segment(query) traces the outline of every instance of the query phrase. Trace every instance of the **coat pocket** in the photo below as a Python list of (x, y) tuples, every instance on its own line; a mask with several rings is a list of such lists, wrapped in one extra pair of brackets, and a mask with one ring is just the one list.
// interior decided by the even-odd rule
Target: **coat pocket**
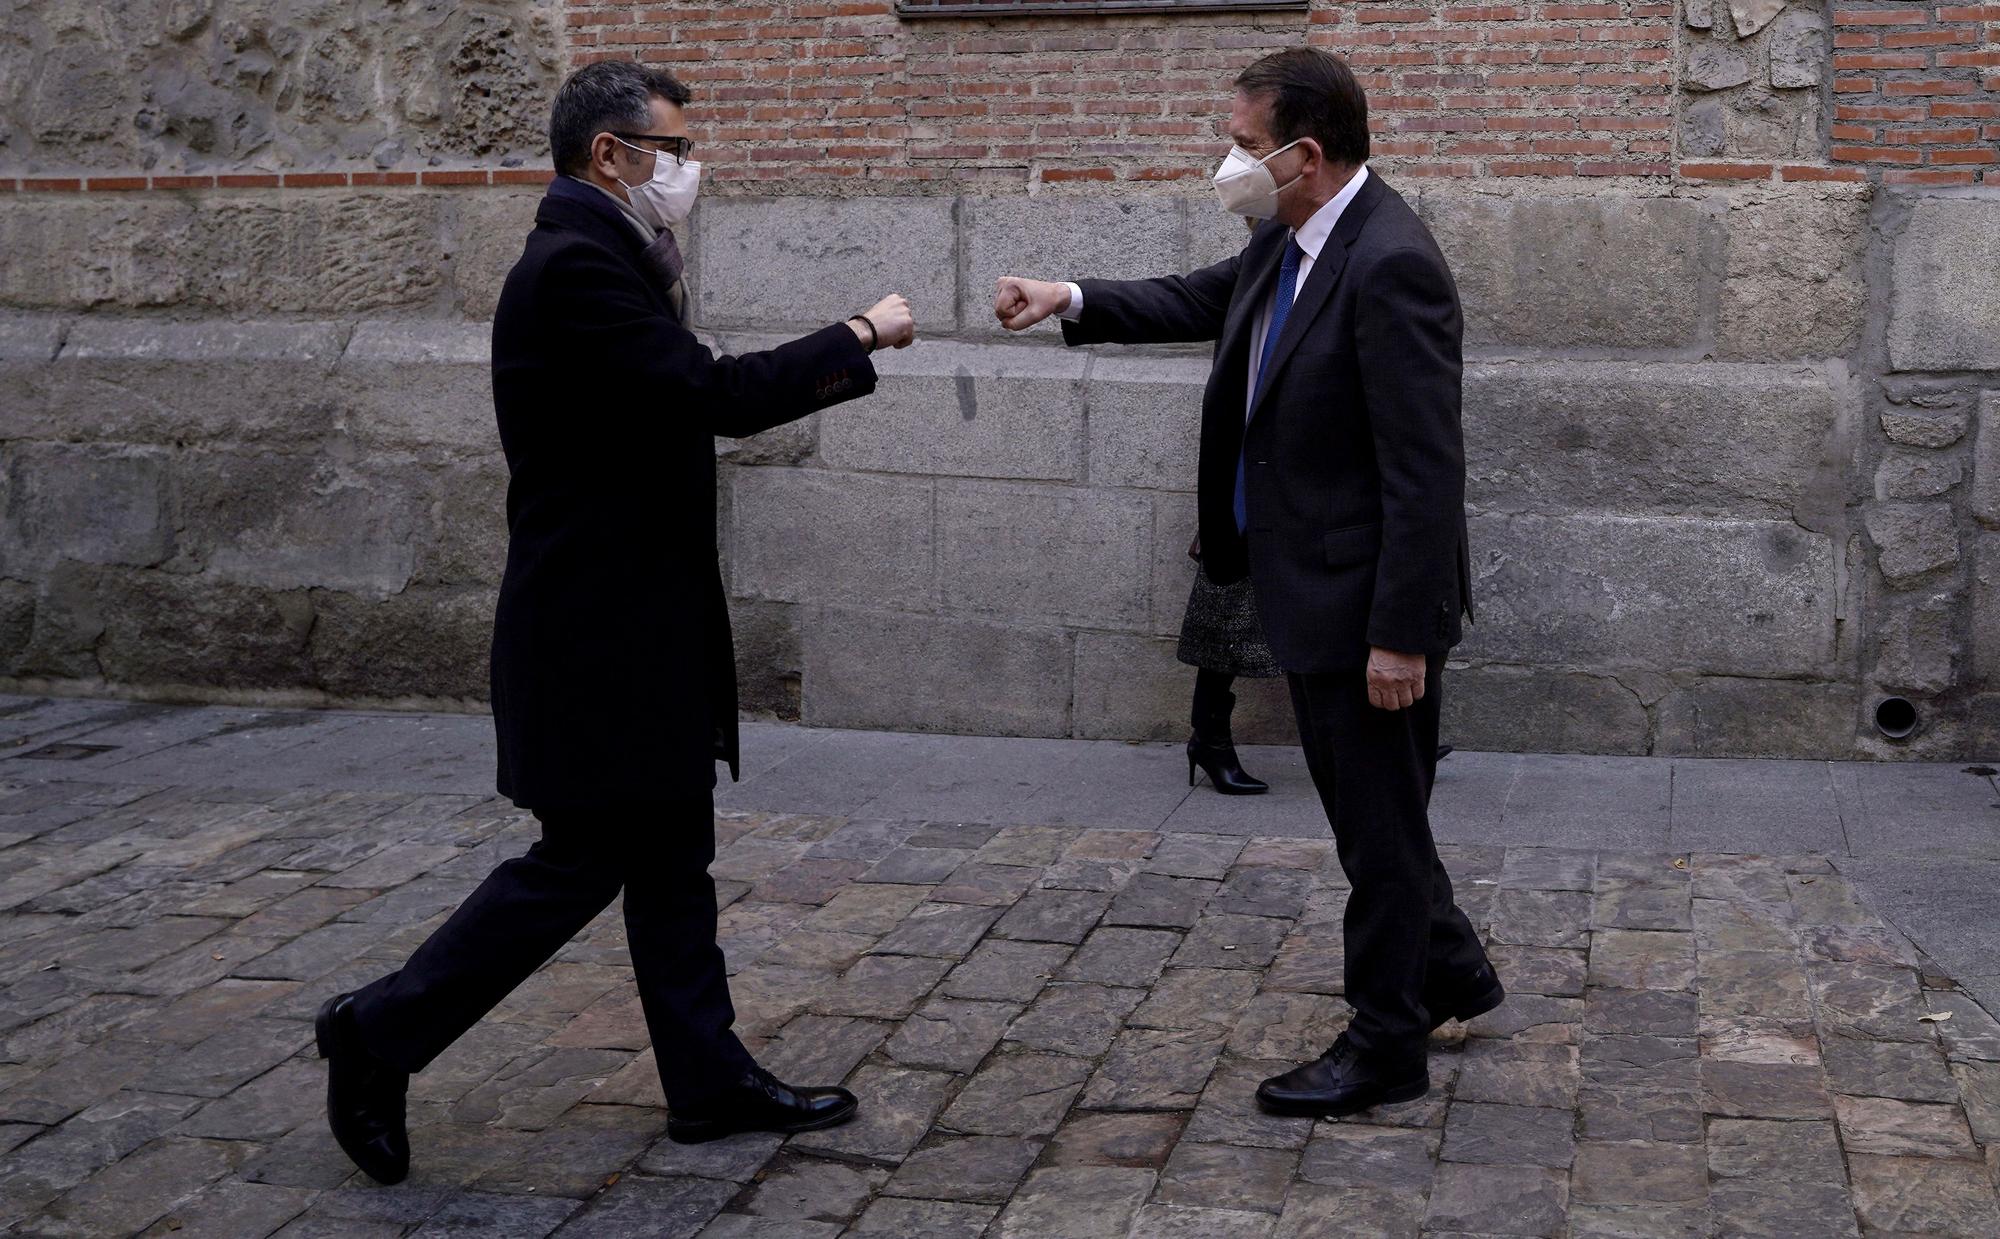
[(1323, 547), (1325, 562), (1328, 567), (1337, 567), (1374, 560), (1379, 553), (1381, 541), (1381, 524), (1377, 522), (1331, 530), (1323, 534)]

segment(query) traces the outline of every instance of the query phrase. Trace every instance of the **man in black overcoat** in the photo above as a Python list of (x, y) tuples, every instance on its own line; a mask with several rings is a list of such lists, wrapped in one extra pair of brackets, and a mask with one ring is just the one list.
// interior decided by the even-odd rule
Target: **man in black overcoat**
[(683, 110), (690, 93), (666, 72), (623, 61), (581, 68), (560, 87), (551, 115), (554, 179), (501, 296), (493, 325), (492, 374), (499, 433), (508, 464), (508, 553), (495, 622), (490, 671), (502, 793), (537, 816), (542, 836), (522, 857), (502, 863), (396, 973), (327, 1001), (317, 1017), (320, 1051), (329, 1058), (329, 1119), (342, 1148), (376, 1180), (398, 1182), (409, 1168), (403, 1097), (409, 1074), (422, 1069), (624, 891), (624, 917), (642, 1006), (670, 1110), (669, 1136), (690, 1143), (746, 1130), (805, 1131), (850, 1119), (857, 1103), (844, 1089), (789, 1087), (759, 1067), (735, 1035), (712, 880), (715, 762), (738, 763), (734, 655), (716, 549), (714, 436), (748, 436), (873, 391), (872, 347), (908, 345), (915, 327), (901, 296), (771, 351), (717, 359), (687, 329), (681, 256), (671, 228), (685, 219), (698, 183)]
[(1469, 1019), (1500, 1004), (1504, 992), (1454, 894), (1430, 833), (1427, 810), (1438, 754), (1440, 674), (1470, 607), (1460, 410), (1461, 316), (1454, 281), (1431, 235), (1404, 199), (1369, 170), (1365, 96), (1343, 60), (1313, 48), (1266, 56), (1238, 77), (1230, 119), (1231, 153), (1214, 179), (1223, 207), (1263, 222), (1240, 255), (1188, 275), (1138, 281), (1059, 283), (1003, 277), (996, 293), (996, 315), (1014, 331), (1059, 314), (1068, 344), (1216, 341), (1214, 365), (1204, 395), (1198, 474), (1199, 533), (1206, 571), (1219, 584), (1250, 577), (1269, 643), (1287, 675), (1303, 748), (1352, 888), (1345, 915), (1345, 991), (1354, 1019), (1320, 1059), (1264, 1082), (1257, 1095), (1268, 1110), (1334, 1116), (1427, 1092), (1426, 1037), (1450, 1018)]

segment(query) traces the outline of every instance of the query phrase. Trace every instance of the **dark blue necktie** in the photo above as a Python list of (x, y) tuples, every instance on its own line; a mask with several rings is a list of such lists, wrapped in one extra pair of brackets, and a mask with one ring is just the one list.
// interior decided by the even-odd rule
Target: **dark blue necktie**
[[(1257, 397), (1269, 376), (1273, 354), (1295, 298), (1298, 274), (1303, 254), (1294, 237), (1287, 241), (1276, 285), (1270, 319), (1262, 349), (1256, 384), (1252, 394), (1250, 407), (1254, 408)], [(1244, 446), (1240, 448), (1233, 503), (1234, 518), (1240, 534), (1247, 530), (1246, 474), (1247, 427), (1246, 421)]]

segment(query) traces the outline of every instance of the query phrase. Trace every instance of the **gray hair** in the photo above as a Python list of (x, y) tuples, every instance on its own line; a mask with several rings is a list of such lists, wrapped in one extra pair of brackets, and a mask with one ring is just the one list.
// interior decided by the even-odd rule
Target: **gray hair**
[(610, 131), (643, 132), (650, 127), (651, 98), (658, 97), (683, 107), (692, 98), (688, 88), (667, 71), (628, 61), (605, 61), (588, 64), (571, 74), (558, 89), (553, 103), (550, 124), (550, 145), (554, 167), (560, 174), (581, 175), (588, 166), (591, 142), (598, 133)]

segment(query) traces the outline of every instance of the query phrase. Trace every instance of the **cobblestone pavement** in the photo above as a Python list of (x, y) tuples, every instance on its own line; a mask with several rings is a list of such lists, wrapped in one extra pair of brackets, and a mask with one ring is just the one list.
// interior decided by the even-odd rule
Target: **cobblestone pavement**
[(1439, 1035), (1428, 1098), (1333, 1123), (1263, 1117), (1250, 1098), (1260, 1076), (1321, 1051), (1340, 1025), (1342, 880), (1323, 840), (724, 812), (715, 867), (742, 1031), (767, 1064), (789, 1079), (849, 1082), (865, 1106), (853, 1125), (789, 1139), (752, 1136), (686, 1149), (664, 1140), (665, 1115), (614, 908), (412, 1085), (413, 1178), (387, 1190), (355, 1175), (325, 1133), (309, 1017), (322, 997), (393, 967), (487, 871), (533, 837), (525, 815), (481, 796), (168, 788), (25, 781), (0, 785), (0, 1223), (27, 1235), (428, 1236), (1140, 1236), (1567, 1235), (1576, 1236), (2000, 1234), (2000, 1026), (1878, 918), (1828, 859), (1458, 846), (1446, 858), (1514, 996), (1495, 1014)]

